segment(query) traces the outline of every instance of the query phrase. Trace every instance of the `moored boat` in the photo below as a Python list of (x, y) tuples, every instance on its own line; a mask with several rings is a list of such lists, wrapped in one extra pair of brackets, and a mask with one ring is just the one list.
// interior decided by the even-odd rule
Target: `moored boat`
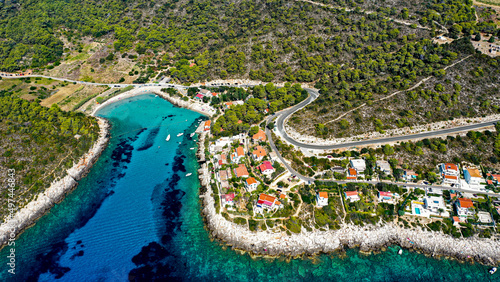
[(183, 135), (185, 133), (181, 133), (177, 134), (177, 137), (179, 137)]
[(191, 173), (187, 173), (186, 176), (187, 177), (193, 174)]
[(488, 273), (492, 274), (496, 273), (497, 269), (497, 267), (494, 267), (488, 271), (490, 272)]
[(171, 135), (169, 134), (166, 139), (166, 141), (169, 141), (171, 137)]
[(403, 251), (401, 248), (398, 252), (398, 255), (400, 255), (404, 252)]

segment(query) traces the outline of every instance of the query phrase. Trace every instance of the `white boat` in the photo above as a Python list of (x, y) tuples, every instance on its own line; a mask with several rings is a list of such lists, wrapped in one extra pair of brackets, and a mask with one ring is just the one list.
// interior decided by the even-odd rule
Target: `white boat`
[(191, 173), (187, 173), (186, 176), (187, 177), (193, 174)]
[(179, 137), (183, 135), (183, 133), (179, 133), (178, 135), (177, 133), (177, 137)]
[(494, 267), (488, 271), (490, 272), (488, 273), (492, 274), (496, 273), (497, 269), (497, 267)]
[(401, 248), (398, 252), (398, 255), (400, 255), (404, 252), (403, 251)]
[(190, 150), (194, 150), (194, 147), (191, 147)]
[(197, 133), (194, 132), (190, 134), (190, 137), (192, 137)]
[(169, 134), (166, 139), (166, 141), (169, 141), (171, 137), (171, 135)]

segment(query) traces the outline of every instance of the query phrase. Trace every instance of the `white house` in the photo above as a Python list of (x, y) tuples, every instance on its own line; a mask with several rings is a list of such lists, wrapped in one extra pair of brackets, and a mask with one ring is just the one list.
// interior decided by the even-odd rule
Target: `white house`
[(360, 199), (359, 195), (357, 191), (345, 191), (344, 193), (346, 200), (351, 200), (349, 201), (354, 202), (360, 200)]
[(376, 161), (376, 165), (380, 170), (380, 171), (388, 175), (390, 175), (392, 172), (390, 164), (387, 161), (383, 160), (378, 160)]
[(267, 175), (271, 175), (275, 170), (272, 165), (269, 161), (264, 161), (263, 164), (260, 165), (259, 168), (261, 170), (262, 174)]
[(254, 211), (257, 213), (263, 213), (265, 210), (270, 211), (281, 208), (282, 204), (278, 201), (277, 201), (276, 197), (265, 194), (260, 194), (258, 199), (254, 207)]
[(465, 198), (460, 198), (455, 202), (456, 210), (457, 208), (457, 213), (459, 217), (465, 218), (470, 215), (473, 215), (474, 213), (472, 200)]
[(439, 167), (441, 174), (443, 178), (443, 184), (458, 184), (460, 180), (460, 173), (457, 165), (450, 163), (444, 163), (439, 166)]
[(326, 192), (319, 192), (316, 197), (317, 205), (317, 206), (321, 207), (323, 206), (327, 206), (328, 204), (328, 193)]
[(450, 163), (444, 163), (439, 166), (439, 167), (441, 174), (457, 176), (461, 175), (460, 174), (459, 170), (457, 165)]
[(251, 177), (250, 177), (245, 180), (245, 187), (248, 192), (250, 192), (256, 190), (259, 184), (259, 183), (255, 178)]
[(440, 212), (439, 213), (440, 208), (443, 212), (447, 209), (446, 208), (444, 201), (442, 197), (428, 196), (424, 198), (424, 208), (434, 213), (439, 214)]
[(204, 89), (202, 89), (198, 92), (201, 92), (199, 93), (206, 97), (210, 97), (212, 93), (211, 91)]
[(234, 199), (235, 195), (234, 193), (231, 193), (222, 195), (221, 196), (222, 203), (221, 203), (223, 207), (227, 205), (232, 206), (234, 205)]
[(478, 169), (469, 168), (465, 168), (463, 169), (464, 175), (464, 177), (466, 181), (469, 185), (474, 186), (480, 185), (481, 182), (484, 182), (480, 173)]
[(231, 154), (231, 162), (235, 163), (239, 163), (244, 156), (244, 151), (243, 147), (240, 146), (236, 148), (236, 150), (232, 153)]
[(363, 173), (366, 168), (366, 163), (364, 159), (354, 159), (350, 161), (350, 166), (358, 172), (356, 173)]

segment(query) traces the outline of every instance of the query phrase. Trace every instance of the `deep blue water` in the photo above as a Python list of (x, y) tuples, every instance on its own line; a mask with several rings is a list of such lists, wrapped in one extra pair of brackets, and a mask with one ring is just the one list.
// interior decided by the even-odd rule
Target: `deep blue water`
[[(486, 272), (488, 268), (477, 264), (463, 264), (455, 261), (442, 259), (438, 260), (409, 252), (399, 256), (396, 247), (380, 254), (367, 256), (362, 255), (355, 250), (348, 250), (345, 256), (323, 255), (313, 259), (297, 259), (289, 261), (282, 259), (253, 259), (247, 255), (236, 252), (210, 240), (200, 213), (199, 186), (196, 176), (197, 163), (195, 156), (195, 141), (188, 137), (202, 117), (197, 113), (176, 107), (153, 95), (142, 95), (117, 102), (101, 110), (98, 115), (108, 118), (113, 123), (110, 144), (96, 164), (73, 192), (16, 240), (16, 276), (8, 273), (7, 261), (8, 247), (0, 251), (1, 281), (124, 281), (131, 279), (142, 281), (158, 280), (165, 281), (181, 280), (230, 281), (276, 280), (281, 281), (325, 280), (332, 281), (499, 281), (499, 274), (491, 276)], [(165, 142), (167, 134), (171, 134), (171, 141)], [(180, 132), (186, 133), (181, 137), (175, 137)], [(189, 177), (184, 176), (189, 172), (194, 174)]]

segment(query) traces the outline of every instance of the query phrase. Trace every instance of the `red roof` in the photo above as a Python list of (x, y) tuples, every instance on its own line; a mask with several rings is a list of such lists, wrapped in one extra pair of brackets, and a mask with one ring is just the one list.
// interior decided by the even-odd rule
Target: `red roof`
[(358, 194), (358, 192), (356, 191), (347, 191), (345, 192), (346, 196), (346, 197), (355, 196), (359, 195)]
[(238, 156), (244, 156), (244, 152), (243, 147), (240, 146), (236, 148), (237, 157)]
[(450, 163), (446, 163), (445, 165), (445, 169), (449, 170), (453, 170), (458, 171), (458, 169), (457, 165)]
[(235, 195), (234, 193), (231, 193), (223, 195), (225, 196), (225, 200), (228, 201), (233, 201), (233, 200), (235, 196)]
[(349, 168), (348, 171), (349, 175), (356, 176), (357, 175), (357, 171), (355, 169), (351, 168)]
[(194, 62), (190, 64), (189, 67), (192, 67), (196, 65)]
[(392, 193), (390, 192), (379, 191), (379, 195), (383, 197), (392, 197)]
[(245, 165), (244, 164), (240, 164), (238, 168), (235, 169), (235, 173), (237, 177), (247, 176), (249, 175)]
[(266, 141), (266, 135), (264, 131), (260, 129), (259, 129), (258, 133), (255, 134), (251, 137), (255, 140)]
[(251, 177), (246, 180), (246, 181), (248, 185), (254, 184), (257, 183), (256, 179), (252, 177)]
[(458, 201), (459, 199), (459, 204), (461, 208), (471, 208), (473, 207), (473, 203), (471, 199), (463, 198), (459, 198)]
[(266, 170), (271, 169), (269, 170), (274, 170), (273, 166), (272, 165), (269, 161), (264, 161), (259, 167), (259, 168), (263, 173)]
[(495, 180), (500, 181), (500, 174), (493, 174), (491, 175)]
[(207, 120), (204, 125), (205, 127), (209, 127), (211, 124), (211, 120)]
[(203, 98), (203, 95), (202, 94), (198, 94), (194, 97), (199, 98)]
[(273, 203), (276, 199), (275, 197), (265, 194), (260, 194), (259, 197), (259, 201), (267, 201)]
[(447, 179), (452, 179), (457, 180), (458, 177), (456, 176), (445, 175), (444, 177)]
[(326, 198), (328, 198), (328, 193), (326, 192), (319, 192), (319, 197), (324, 198), (328, 199)]
[(489, 185), (493, 184), (492, 180), (487, 180), (487, 184)]
[(460, 220), (458, 216), (453, 216), (453, 221), (456, 222), (460, 222)]

